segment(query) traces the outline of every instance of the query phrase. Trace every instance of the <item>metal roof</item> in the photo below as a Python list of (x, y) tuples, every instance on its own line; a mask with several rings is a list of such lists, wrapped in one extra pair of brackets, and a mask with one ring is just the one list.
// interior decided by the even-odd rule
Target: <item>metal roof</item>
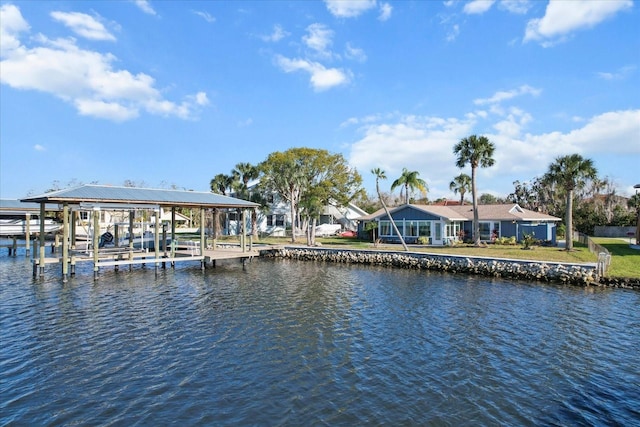
[(110, 186), (87, 184), (78, 187), (60, 190), (22, 199), (21, 202), (68, 204), (91, 203), (103, 203), (116, 204), (157, 205), (165, 207), (197, 207), (220, 208), (250, 208), (259, 207), (256, 203), (208, 192), (203, 192), (125, 187)]
[[(20, 215), (24, 215), (28, 213), (33, 214), (39, 214), (40, 210), (39, 205), (35, 205), (32, 203), (21, 202), (20, 200), (12, 199), (0, 199), (0, 212), (4, 214)], [(45, 211), (58, 211), (59, 209), (58, 204), (45, 204)]]

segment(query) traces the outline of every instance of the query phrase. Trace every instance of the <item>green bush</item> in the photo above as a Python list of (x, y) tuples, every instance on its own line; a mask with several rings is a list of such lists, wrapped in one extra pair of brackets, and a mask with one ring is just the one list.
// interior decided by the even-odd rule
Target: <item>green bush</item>
[(428, 245), (429, 243), (429, 238), (424, 236), (420, 236), (422, 237), (418, 237), (418, 244), (423, 245)]
[(533, 247), (538, 241), (535, 236), (535, 235), (531, 233), (532, 234), (523, 233), (523, 240), (522, 238), (523, 248), (521, 249), (533, 249)]

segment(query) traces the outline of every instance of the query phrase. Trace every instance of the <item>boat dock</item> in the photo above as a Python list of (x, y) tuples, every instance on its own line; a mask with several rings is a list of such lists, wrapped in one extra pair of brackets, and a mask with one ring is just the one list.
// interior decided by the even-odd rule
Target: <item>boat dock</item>
[[(100, 270), (107, 267), (113, 267), (116, 271), (122, 266), (127, 266), (131, 269), (134, 265), (152, 265), (156, 268), (166, 268), (167, 264), (173, 267), (179, 262), (200, 262), (202, 270), (209, 265), (215, 268), (218, 261), (235, 260), (241, 261), (244, 267), (247, 260), (251, 261), (255, 257), (261, 255), (258, 251), (251, 249), (243, 251), (241, 247), (233, 248), (227, 248), (205, 249), (202, 254), (197, 246), (193, 245), (178, 247), (173, 253), (172, 257), (168, 252), (157, 256), (155, 252), (129, 250), (125, 248), (117, 248), (99, 249), (97, 255), (91, 250), (72, 250), (67, 258), (70, 274), (74, 276), (77, 264), (86, 263), (92, 264), (96, 279)], [(44, 258), (44, 264), (63, 264), (63, 257), (55, 254)], [(33, 263), (34, 269), (36, 275), (41, 262), (40, 258), (36, 258)]]
[[(74, 274), (77, 263), (92, 263), (95, 280), (101, 268), (152, 264), (157, 268), (168, 263), (174, 266), (176, 262), (199, 261), (203, 270), (209, 262), (214, 265), (219, 260), (239, 259), (244, 263), (260, 253), (252, 249), (251, 239), (247, 242), (248, 211), (257, 209), (259, 205), (252, 202), (208, 192), (202, 192), (88, 185), (83, 185), (75, 188), (56, 191), (20, 200), (24, 203), (38, 203), (40, 207), (40, 217), (44, 218), (47, 205), (56, 204), (63, 220), (60, 253), (50, 257), (45, 256), (44, 222), (40, 222), (39, 246), (33, 260), (33, 276), (43, 276), (45, 267), (49, 264), (61, 264), (63, 283), (67, 280), (69, 274)], [(240, 226), (240, 244), (238, 248), (218, 247), (215, 241), (208, 247), (205, 232), (207, 214), (215, 215), (220, 211), (234, 211), (242, 219)], [(117, 225), (114, 226), (116, 236), (111, 235), (108, 242), (115, 240), (116, 244), (111, 247), (104, 247), (100, 234), (99, 219), (103, 210), (129, 212), (129, 243), (119, 246)], [(200, 212), (200, 239), (181, 242), (176, 241), (175, 220), (178, 208), (197, 208)], [(134, 218), (138, 213), (151, 219), (154, 226), (152, 250), (135, 248), (133, 242)], [(75, 219), (79, 213), (86, 213), (89, 225), (94, 230), (84, 250), (76, 248)], [(171, 213), (171, 229), (168, 234), (161, 224), (161, 209), (169, 209)], [(166, 244), (168, 236), (171, 243)]]

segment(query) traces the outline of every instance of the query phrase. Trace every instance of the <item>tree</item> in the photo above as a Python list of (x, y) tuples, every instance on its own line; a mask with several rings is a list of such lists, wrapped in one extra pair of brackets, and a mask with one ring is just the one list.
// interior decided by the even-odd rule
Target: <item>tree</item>
[(460, 194), (460, 204), (464, 206), (464, 198), (465, 194), (471, 190), (471, 177), (465, 173), (461, 173), (452, 180), (449, 185), (450, 190), (454, 192), (454, 194)]
[[(220, 173), (215, 176), (210, 182), (210, 187), (212, 192), (226, 196), (228, 191), (232, 188), (234, 180), (233, 176)], [(222, 211), (216, 208), (214, 211), (214, 238), (217, 238), (217, 236), (220, 232), (221, 228), (221, 221)], [(204, 224), (200, 225), (204, 227)]]
[(211, 191), (218, 194), (227, 195), (227, 193), (232, 187), (234, 182), (234, 178), (232, 175), (228, 175), (220, 173), (215, 176), (210, 182)]
[(306, 148), (293, 148), (283, 152), (274, 152), (259, 166), (263, 176), (260, 186), (266, 191), (271, 191), (277, 193), (281, 199), (289, 203), (292, 222), (292, 242), (295, 242), (296, 232), (296, 227), (302, 224), (301, 213), (314, 223), (320, 215), (317, 208), (319, 204), (323, 206), (332, 203), (341, 206), (345, 206), (357, 195), (361, 193), (361, 185), (362, 179), (356, 170), (350, 168), (341, 154), (332, 154), (325, 150)]
[(573, 249), (573, 204), (574, 192), (585, 187), (588, 181), (597, 179), (597, 171), (591, 159), (586, 159), (578, 154), (569, 155), (558, 157), (549, 167), (544, 180), (549, 183), (555, 184), (565, 192), (566, 200), (565, 218), (566, 232), (566, 250), (569, 251)]
[(231, 175), (235, 178), (233, 185), (234, 189), (237, 193), (237, 197), (246, 200), (250, 198), (248, 187), (249, 182), (258, 178), (259, 176), (259, 168), (249, 163), (238, 163), (232, 171)]
[(402, 235), (399, 231), (392, 216), (383, 200), (380, 190), (379, 185), (379, 179), (387, 179), (385, 172), (379, 168), (375, 168), (370, 171), (376, 176), (376, 191), (378, 195), (380, 203), (381, 203), (386, 214), (389, 219), (394, 230), (397, 236), (398, 236), (405, 251), (409, 251), (407, 246)]
[[(236, 192), (236, 197), (244, 200), (248, 200), (257, 203), (261, 205), (261, 209), (264, 209), (265, 199), (256, 192), (250, 192), (248, 185), (251, 181), (257, 179), (260, 175), (258, 167), (246, 162), (244, 163), (237, 163), (231, 174), (235, 178), (234, 181), (233, 186)], [(252, 235), (257, 238), (258, 237), (257, 228), (257, 209), (251, 209), (251, 225)], [(243, 223), (243, 228), (246, 226)]]
[(471, 167), (471, 186), (473, 210), (473, 238), (476, 246), (480, 245), (479, 221), (476, 182), (476, 172), (478, 167), (492, 167), (496, 161), (492, 158), (495, 150), (495, 145), (484, 136), (471, 135), (471, 136), (464, 138), (454, 146), (453, 153), (457, 156), (456, 167), (463, 168), (469, 163)]
[(427, 183), (423, 179), (419, 178), (419, 172), (415, 171), (408, 171), (407, 168), (403, 168), (401, 176), (392, 183), (391, 187), (391, 191), (400, 186), (404, 187), (405, 204), (409, 204), (409, 190), (414, 191), (417, 189), (421, 191), (424, 195), (428, 190)]

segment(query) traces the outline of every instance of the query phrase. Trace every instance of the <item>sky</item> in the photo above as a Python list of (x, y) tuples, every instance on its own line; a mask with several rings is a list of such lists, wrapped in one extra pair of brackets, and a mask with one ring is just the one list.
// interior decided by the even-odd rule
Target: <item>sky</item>
[(17, 198), (40, 194), (51, 188), (90, 183), (120, 186), (129, 181), (145, 187), (210, 191), (209, 182), (218, 173), (228, 174), (238, 163), (258, 164), (273, 152), (306, 146), (341, 154), (362, 176), (366, 192), (375, 193), (374, 167), (383, 169), (388, 179), (380, 184), (385, 192), (406, 167), (428, 183), (428, 199), (457, 198), (449, 189), (450, 180), (462, 172), (470, 174), (470, 168), (457, 169), (453, 146), (468, 135), (484, 135), (495, 144), (495, 166), (478, 170), (478, 192), (504, 197), (514, 190), (513, 181), (527, 182), (545, 173), (556, 157), (577, 153), (593, 161), (600, 176), (610, 178), (620, 195), (632, 195), (640, 177), (640, 5), (632, 0), (542, 1), (537, 0), (359, 1), (0, 1), (0, 198)]

